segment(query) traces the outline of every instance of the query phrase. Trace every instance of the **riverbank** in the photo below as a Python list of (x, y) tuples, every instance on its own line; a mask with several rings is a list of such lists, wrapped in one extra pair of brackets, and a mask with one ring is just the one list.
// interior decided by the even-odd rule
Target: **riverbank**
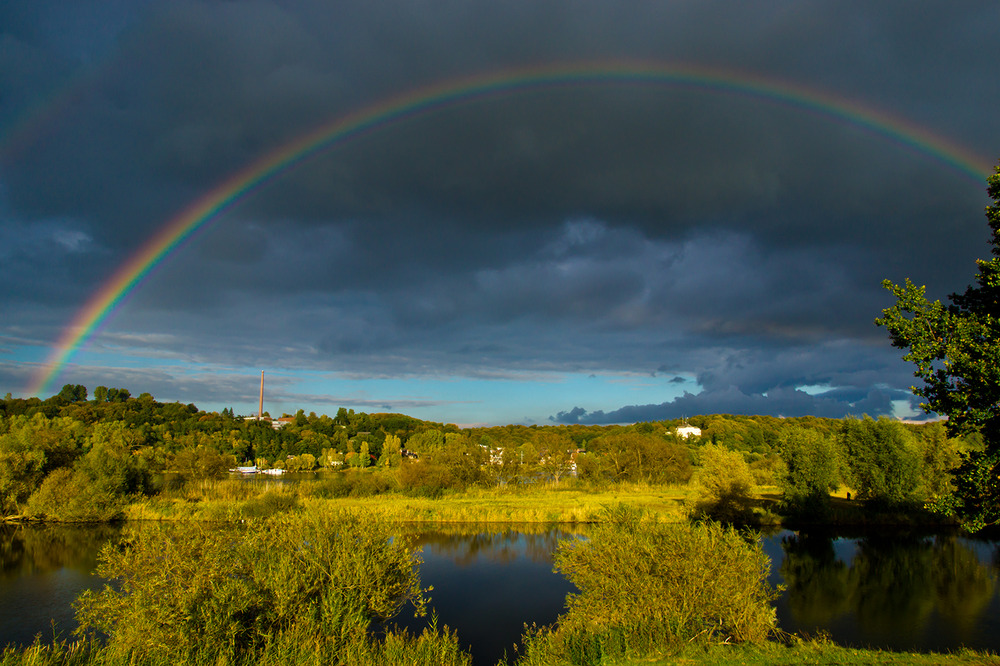
[(844, 647), (825, 641), (797, 641), (788, 645), (773, 641), (762, 644), (748, 645), (714, 644), (690, 645), (676, 653), (658, 659), (654, 656), (623, 662), (617, 666), (676, 666), (696, 664), (711, 664), (715, 666), (784, 666), (812, 665), (819, 666), (866, 666), (871, 664), (906, 666), (957, 666), (961, 665), (994, 666), (1000, 665), (1000, 657), (989, 653), (970, 650), (962, 650), (952, 653), (927, 653), (893, 652)]
[[(789, 645), (776, 642), (753, 645), (711, 644), (691, 644), (661, 657), (650, 655), (615, 661), (613, 666), (692, 666), (696, 665), (731, 666), (860, 666), (877, 665), (900, 666), (1000, 666), (1000, 655), (963, 649), (953, 653), (920, 653), (892, 652), (844, 647), (823, 641), (799, 641)], [(109, 666), (130, 663), (126, 658), (116, 659), (100, 648), (86, 642), (58, 642), (54, 644), (38, 644), (22, 649), (6, 647), (0, 655), (0, 666)], [(299, 659), (282, 665), (315, 664), (310, 655), (299, 653)], [(545, 666), (572, 666), (567, 662), (553, 662)]]

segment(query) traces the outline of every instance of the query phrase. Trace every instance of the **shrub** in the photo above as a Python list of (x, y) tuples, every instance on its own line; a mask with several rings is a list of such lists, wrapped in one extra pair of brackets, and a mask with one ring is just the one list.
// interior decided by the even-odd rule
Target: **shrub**
[(83, 473), (66, 468), (60, 468), (48, 475), (39, 488), (29, 499), (26, 510), (27, 515), (36, 518), (42, 518), (70, 522), (101, 522), (119, 519), (129, 501), (129, 497), (113, 493), (101, 485), (95, 483)]
[(556, 566), (581, 592), (567, 596), (567, 612), (559, 618), (557, 627), (534, 632), (525, 639), (525, 656), (521, 664), (543, 664), (562, 659), (576, 664), (594, 664), (628, 655), (637, 656), (676, 642), (701, 637), (705, 639), (757, 642), (765, 640), (775, 625), (776, 614), (771, 604), (777, 593), (767, 582), (769, 562), (756, 540), (749, 540), (734, 530), (711, 522), (698, 525), (646, 523), (638, 510), (620, 507), (605, 511), (589, 540), (570, 539), (560, 542), (555, 558)]
[(752, 510), (755, 497), (755, 485), (754, 478), (742, 454), (717, 445), (709, 445), (701, 448), (701, 468), (695, 478), (693, 497), (694, 501), (691, 512), (694, 517), (705, 517), (732, 523), (746, 523), (752, 520)]
[(351, 497), (368, 497), (386, 493), (395, 489), (395, 483), (392, 477), (388, 475), (370, 471), (349, 470), (338, 472), (312, 485), (310, 492), (314, 497), (325, 499)]
[(462, 488), (463, 485), (450, 468), (442, 464), (431, 462), (405, 460), (398, 470), (399, 481), (405, 493), (412, 496), (439, 497), (447, 490), (454, 488)]
[(246, 501), (240, 508), (240, 515), (245, 518), (265, 518), (280, 513), (284, 513), (300, 509), (298, 499), (293, 495), (272, 490), (268, 490), (260, 496)]
[[(120, 543), (109, 543), (102, 551), (98, 574), (113, 581), (100, 592), (86, 591), (76, 603), (80, 634), (104, 633), (107, 637), (106, 656), (135, 663), (284, 663), (305, 655), (310, 663), (350, 663), (350, 655), (382, 653), (369, 630), (373, 624), (396, 616), (408, 603), (421, 612), (425, 604), (417, 571), (418, 553), (405, 539), (395, 538), (387, 523), (369, 517), (296, 515), (249, 522), (241, 529), (162, 525), (128, 526)], [(456, 641), (451, 636), (401, 638), (404, 644), (436, 643), (442, 648)], [(463, 663), (457, 659), (440, 663)], [(462, 655), (453, 644), (453, 654)]]

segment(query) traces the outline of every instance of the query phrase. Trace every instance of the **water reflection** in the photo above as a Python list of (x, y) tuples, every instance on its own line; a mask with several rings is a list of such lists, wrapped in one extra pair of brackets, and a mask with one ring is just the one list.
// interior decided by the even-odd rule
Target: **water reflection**
[(554, 552), (560, 540), (584, 533), (584, 527), (568, 529), (540, 525), (535, 531), (531, 531), (531, 526), (515, 526), (507, 529), (481, 528), (488, 531), (470, 532), (468, 528), (476, 526), (466, 526), (466, 531), (423, 531), (415, 533), (415, 543), (422, 548), (425, 554), (431, 554), (435, 557), (448, 558), (457, 566), (470, 566), (483, 559), (499, 564), (515, 563), (522, 558), (551, 568)]
[(779, 619), (784, 630), (811, 633), (824, 629), (839, 643), (911, 650), (946, 650), (962, 646), (995, 649), (998, 617), (996, 566), (978, 554), (975, 541), (953, 535), (924, 536), (910, 532), (882, 533), (855, 538), (846, 558), (837, 548), (845, 540), (818, 533), (787, 534), (780, 540), (784, 557), (778, 569), (787, 588), (779, 605)]
[(25, 527), (0, 523), (0, 576), (6, 579), (67, 569), (77, 570), (89, 574), (96, 564), (97, 553), (105, 541), (119, 533), (120, 527), (105, 525), (65, 526), (35, 526)]
[[(550, 625), (564, 609), (565, 596), (576, 589), (553, 569), (553, 554), (560, 539), (574, 536), (570, 531), (525, 526), (513, 529), (498, 529), (483, 526), (482, 531), (461, 533), (456, 530), (421, 532), (414, 537), (422, 550), (421, 578), (424, 585), (432, 585), (431, 604), (441, 623), (456, 631), (464, 648), (472, 653), (474, 665), (494, 665), (506, 654), (512, 657), (527, 624)], [(419, 631), (427, 622), (422, 621), (403, 624), (412, 631)]]
[(103, 582), (91, 575), (97, 563), (97, 556), (102, 545), (119, 533), (119, 527), (104, 525), (67, 526), (33, 525), (29, 526), (0, 525), (0, 645), (14, 644), (21, 645), (29, 644), (40, 633), (46, 642), (55, 635), (66, 637), (76, 626), (72, 605), (73, 600), (85, 589), (100, 588)]

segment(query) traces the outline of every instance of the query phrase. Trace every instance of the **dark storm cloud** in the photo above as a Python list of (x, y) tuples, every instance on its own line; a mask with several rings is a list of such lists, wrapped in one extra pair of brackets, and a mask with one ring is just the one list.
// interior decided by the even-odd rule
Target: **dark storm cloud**
[(697, 395), (688, 393), (670, 402), (659, 404), (627, 406), (606, 412), (601, 410), (589, 412), (579, 407), (552, 416), (549, 421), (565, 424), (590, 424), (629, 423), (675, 419), (697, 414), (733, 414), (787, 416), (809, 415), (821, 417), (840, 418), (846, 415), (856, 416), (892, 413), (892, 400), (908, 400), (910, 394), (904, 391), (873, 388), (866, 395), (849, 397), (823, 394), (815, 396), (793, 389), (775, 389), (766, 395), (745, 393), (732, 385), (725, 389), (706, 391)]
[[(290, 368), (331, 367), (372, 376), (460, 375), (490, 378), (520, 372), (642, 372), (694, 377), (704, 392), (652, 407), (593, 406), (570, 418), (620, 418), (626, 410), (795, 412), (884, 411), (910, 377), (871, 320), (888, 301), (878, 282), (911, 276), (938, 296), (965, 286), (984, 250), (983, 187), (925, 153), (902, 147), (885, 136), (788, 105), (749, 96), (665, 86), (610, 85), (539, 90), (461, 104), (387, 126), (305, 163), (248, 198), (160, 268), (117, 317), (104, 345), (207, 362), (244, 363), (266, 354)], [(625, 60), (696, 64), (750, 72), (883, 110), (994, 158), (1000, 153), (1000, 89), (995, 83), (1000, 7), (995, 2), (911, 3), (741, 2), (442, 2), (251, 2), (38, 3), (16, 0), (0, 8), (0, 249), (5, 335), (48, 345), (78, 306), (157, 228), (250, 161), (323, 123), (396, 94), (460, 77), (544, 63)], [(813, 384), (832, 387), (815, 396), (797, 389)]]

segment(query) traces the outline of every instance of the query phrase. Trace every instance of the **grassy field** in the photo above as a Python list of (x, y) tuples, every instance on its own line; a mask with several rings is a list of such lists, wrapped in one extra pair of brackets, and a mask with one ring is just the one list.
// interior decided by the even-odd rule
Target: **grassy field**
[[(166, 492), (134, 502), (124, 511), (127, 520), (186, 521), (237, 521), (297, 510), (319, 511), (345, 509), (407, 523), (585, 523), (594, 521), (605, 506), (624, 505), (646, 510), (648, 520), (659, 522), (681, 522), (687, 519), (695, 490), (692, 485), (655, 485), (636, 483), (593, 488), (573, 483), (491, 488), (472, 488), (466, 491), (448, 491), (438, 497), (413, 496), (394, 491), (358, 496), (327, 498), (322, 495), (322, 482), (253, 484), (234, 478), (217, 481), (205, 481), (174, 492)], [(873, 513), (866, 510), (864, 502), (848, 499), (846, 488), (831, 495), (830, 511), (821, 519), (823, 525), (939, 525), (950, 524), (941, 516), (913, 509), (892, 513)], [(778, 487), (757, 486), (754, 517), (758, 526), (781, 526), (782, 518), (775, 512), (782, 498)]]
[(310, 511), (346, 509), (401, 522), (441, 523), (458, 522), (481, 523), (583, 523), (595, 520), (603, 507), (622, 504), (647, 510), (652, 519), (662, 522), (681, 522), (688, 516), (685, 506), (690, 487), (631, 484), (596, 490), (560, 487), (535, 487), (514, 491), (503, 489), (472, 489), (463, 493), (448, 494), (438, 498), (413, 497), (394, 493), (373, 496), (324, 499), (311, 495), (306, 487), (289, 484), (274, 486), (262, 494), (243, 495), (233, 481), (222, 481), (202, 488), (197, 495), (181, 497), (154, 497), (134, 503), (127, 509), (126, 517), (131, 520), (187, 520), (232, 521), (300, 508)]

